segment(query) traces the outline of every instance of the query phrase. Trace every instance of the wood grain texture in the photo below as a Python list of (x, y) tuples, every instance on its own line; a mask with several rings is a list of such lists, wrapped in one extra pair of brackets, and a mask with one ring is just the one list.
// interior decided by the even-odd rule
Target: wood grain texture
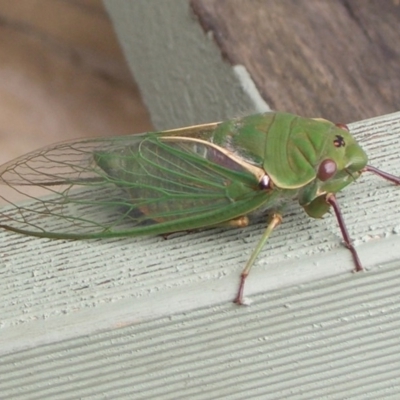
[(334, 121), (347, 122), (396, 111), (400, 108), (400, 76), (399, 72), (400, 54), (400, 1), (358, 0), (311, 0), (307, 1), (285, 0), (191, 0), (191, 6), (204, 30), (212, 33), (224, 57), (233, 65), (241, 64), (247, 68), (261, 94), (272, 109), (288, 111), (310, 117), (320, 116)]

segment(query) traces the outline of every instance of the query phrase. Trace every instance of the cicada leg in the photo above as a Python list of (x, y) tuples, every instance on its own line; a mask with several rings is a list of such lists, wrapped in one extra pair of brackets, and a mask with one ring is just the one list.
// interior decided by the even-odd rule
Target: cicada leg
[(268, 239), (272, 232), (282, 221), (282, 216), (278, 213), (273, 214), (269, 223), (265, 231), (253, 252), (251, 256), (241, 274), (240, 283), (238, 293), (234, 301), (236, 304), (241, 305), (245, 304), (244, 301), (244, 287), (246, 279), (249, 274), (252, 267), (257, 257)]
[(327, 194), (326, 200), (332, 207), (335, 213), (344, 241), (345, 245), (350, 251), (353, 257), (354, 262), (355, 266), (355, 272), (359, 272), (364, 270), (356, 250), (352, 243), (351, 239), (345, 224), (340, 208), (336, 198), (334, 194)]

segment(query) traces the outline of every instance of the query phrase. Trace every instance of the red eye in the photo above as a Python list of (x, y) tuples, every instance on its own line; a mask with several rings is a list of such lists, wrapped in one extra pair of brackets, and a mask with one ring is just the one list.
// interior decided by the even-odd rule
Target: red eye
[(317, 176), (319, 180), (324, 181), (328, 180), (329, 179), (336, 174), (337, 167), (336, 163), (333, 160), (329, 159), (323, 161), (320, 165), (318, 169)]
[(338, 123), (334, 125), (338, 126), (337, 127), (344, 130), (349, 131), (349, 129), (347, 125), (346, 124)]

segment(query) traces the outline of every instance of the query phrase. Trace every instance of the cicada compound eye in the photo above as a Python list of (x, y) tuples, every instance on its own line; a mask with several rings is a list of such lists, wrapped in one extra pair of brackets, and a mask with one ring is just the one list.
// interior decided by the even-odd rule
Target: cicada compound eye
[(318, 169), (317, 175), (318, 179), (322, 181), (326, 181), (335, 175), (337, 168), (336, 162), (330, 159), (325, 159), (327, 160), (322, 161)]

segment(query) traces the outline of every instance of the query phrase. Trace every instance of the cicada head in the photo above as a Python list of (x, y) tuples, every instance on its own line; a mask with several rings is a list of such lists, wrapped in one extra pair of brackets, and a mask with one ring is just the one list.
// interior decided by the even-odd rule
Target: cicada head
[(316, 178), (318, 186), (318, 194), (331, 193), (337, 193), (360, 176), (367, 163), (368, 159), (366, 154), (351, 134), (346, 126), (340, 124), (335, 126), (327, 133), (328, 137), (325, 147), (318, 164), (317, 169)]
[(345, 187), (356, 180), (360, 176), (367, 164), (368, 159), (366, 154), (351, 134), (346, 126), (341, 124), (333, 125), (326, 132), (326, 141), (317, 163), (315, 164), (316, 174), (315, 179), (299, 190), (299, 202), (310, 216), (317, 218), (321, 217), (329, 210), (330, 206), (325, 200), (327, 194), (339, 192)]

